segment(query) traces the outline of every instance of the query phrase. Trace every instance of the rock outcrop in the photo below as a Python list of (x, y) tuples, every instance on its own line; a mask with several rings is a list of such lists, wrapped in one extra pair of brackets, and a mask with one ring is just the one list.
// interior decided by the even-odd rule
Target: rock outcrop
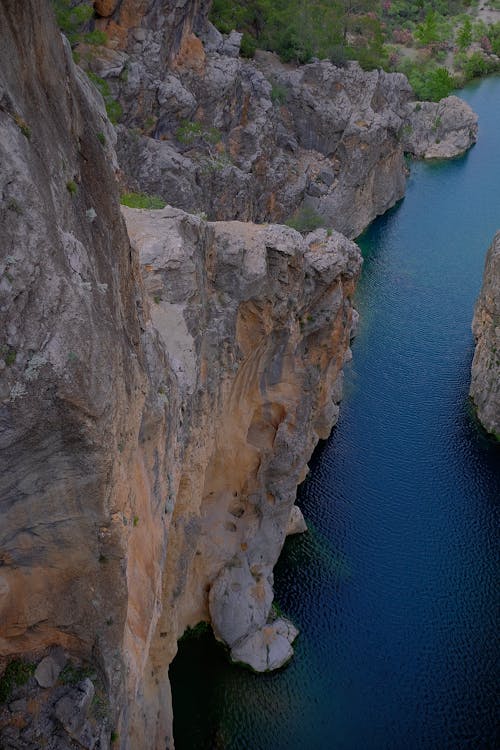
[[(118, 141), (118, 157), (130, 188), (157, 195), (187, 211), (206, 213), (211, 220), (238, 219), (257, 222), (294, 220), (304, 223), (300, 212), (306, 212), (309, 226), (330, 226), (352, 238), (358, 236), (376, 216), (383, 213), (404, 196), (406, 180), (405, 152), (426, 158), (454, 156), (462, 152), (476, 140), (477, 119), (468, 105), (454, 96), (437, 103), (417, 104), (405, 75), (380, 71), (363, 72), (356, 62), (339, 69), (326, 60), (299, 67), (282, 64), (275, 55), (258, 51), (255, 61), (238, 58), (239, 34), (223, 36), (206, 21), (207, 3), (181, 2), (168, 17), (159, 2), (139, 3), (136, 14), (127, 19), (127, 41), (118, 50), (112, 40), (106, 48), (83, 48), (81, 65), (104, 79), (123, 109)], [(114, 14), (122, 15), (124, 4)]]
[(439, 158), (452, 158), (463, 154), (477, 140), (478, 118), (467, 103), (455, 96), (450, 96), (437, 103), (431, 102), (419, 102), (408, 106), (408, 113), (405, 123), (401, 129), (403, 148), (415, 156), (428, 159)]
[(500, 440), (500, 232), (497, 232), (486, 258), (482, 288), (476, 305), (473, 322), (473, 332), (476, 339), (476, 346), (473, 360), (470, 393), (476, 407), (479, 419), (487, 431), (493, 434)]

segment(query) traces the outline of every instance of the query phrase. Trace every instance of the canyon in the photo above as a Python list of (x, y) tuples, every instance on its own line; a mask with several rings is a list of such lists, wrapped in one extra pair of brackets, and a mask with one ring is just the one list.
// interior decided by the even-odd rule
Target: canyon
[[(405, 76), (317, 62), (295, 69), (262, 52), (254, 63), (238, 58), (239, 35), (222, 36), (207, 23), (208, 2), (95, 2), (96, 26), (108, 34), (109, 45), (88, 51), (79, 44), (80, 66), (74, 63), (69, 44), (59, 33), (47, 0), (1, 0), (0, 102), (1, 292), (0, 426), (1, 478), (0, 655), (5, 665), (20, 657), (34, 661), (63, 652), (78, 664), (93, 666), (103, 687), (104, 715), (87, 715), (94, 691), (84, 677), (70, 692), (52, 684), (44, 699), (46, 725), (15, 724), (16, 708), (0, 716), (0, 738), (11, 747), (35, 747), (41, 732), (51, 747), (108, 747), (112, 738), (122, 748), (173, 746), (169, 667), (185, 629), (207, 621), (235, 659), (263, 672), (290, 659), (296, 628), (273, 609), (273, 573), (294, 509), (295, 493), (317, 441), (327, 438), (338, 417), (343, 368), (358, 318), (351, 302), (362, 262), (354, 237), (405, 194), (405, 154), (451, 157), (464, 152), (477, 138), (477, 118), (468, 106), (453, 96), (437, 104), (415, 102)], [(157, 211), (120, 208), (119, 193), (126, 189), (155, 193), (171, 205)], [(104, 100), (82, 69), (105, 81), (124, 112), (116, 129), (108, 120)], [(318, 227), (301, 232), (278, 223), (303, 213), (314, 215)], [(62, 699), (84, 707), (79, 727), (63, 719)]]

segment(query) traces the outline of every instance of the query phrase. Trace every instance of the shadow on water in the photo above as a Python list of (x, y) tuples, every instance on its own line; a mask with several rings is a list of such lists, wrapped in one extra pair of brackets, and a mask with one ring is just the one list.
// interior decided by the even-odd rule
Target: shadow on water
[(406, 198), (369, 228), (359, 240), (366, 261), (356, 298), (362, 319), (352, 361), (346, 369), (346, 386), (340, 419), (331, 439), (317, 449), (298, 499), (311, 529), (306, 535), (288, 540), (275, 572), (275, 591), (280, 606), (301, 628), (294, 661), (283, 671), (261, 677), (231, 666), (211, 635), (182, 643), (171, 669), (177, 750), (321, 750), (371, 750), (496, 748), (497, 688), (497, 534), (500, 467), (498, 446), (478, 428), (467, 397), (473, 345), (470, 327), (474, 303), (480, 287), (485, 252), (500, 221), (500, 78), (493, 78), (465, 90), (461, 94), (480, 115), (480, 141), (465, 157), (449, 162), (413, 163)]

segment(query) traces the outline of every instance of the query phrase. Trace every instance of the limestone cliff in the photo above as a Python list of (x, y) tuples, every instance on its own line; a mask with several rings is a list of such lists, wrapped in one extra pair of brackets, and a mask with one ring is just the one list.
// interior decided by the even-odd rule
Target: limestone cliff
[(118, 141), (119, 161), (132, 189), (159, 195), (169, 202), (191, 212), (205, 212), (211, 220), (279, 221), (294, 220), (304, 223), (331, 226), (352, 238), (404, 196), (406, 179), (405, 152), (424, 157), (458, 156), (476, 140), (478, 119), (467, 104), (453, 96), (438, 103), (416, 103), (406, 76), (378, 71), (365, 72), (354, 62), (341, 69), (324, 60), (299, 67), (281, 64), (275, 55), (258, 51), (255, 61), (238, 57), (240, 36), (237, 32), (225, 37), (206, 21), (209, 2), (143, 0), (130, 15), (127, 1), (105, 22), (108, 32), (117, 19), (126, 36), (120, 45), (112, 37), (107, 47), (79, 47), (83, 67), (103, 78), (123, 108)]
[(486, 258), (482, 288), (476, 305), (473, 322), (473, 332), (476, 339), (476, 345), (472, 367), (470, 394), (476, 406), (478, 416), (485, 429), (500, 439), (500, 232), (497, 232)]
[[(353, 236), (403, 194), (404, 172), (400, 130), (412, 101), (405, 77), (316, 63), (301, 69), (286, 68), (265, 55), (255, 64), (238, 59), (238, 35), (223, 38), (206, 24), (207, 3), (192, 0), (96, 1), (97, 23), (109, 33), (109, 45), (87, 55), (80, 49), (82, 63), (104, 78), (125, 109), (118, 136), (106, 117), (104, 101), (72, 58), (69, 46), (59, 35), (47, 0), (0, 0), (0, 276), (0, 509), (0, 668), (16, 656), (40, 662), (22, 697), (0, 710), (0, 739), (26, 749), (41, 737), (48, 747), (107, 747), (113, 730), (121, 748), (173, 747), (168, 668), (185, 628), (205, 619), (236, 660), (265, 671), (291, 656), (295, 627), (272, 613), (272, 573), (288, 528), (298, 528), (293, 498), (317, 439), (327, 437), (338, 415), (343, 365), (356, 319), (351, 300), (361, 261), (356, 245), (333, 229), (318, 229), (304, 236), (288, 227), (232, 221), (215, 222), (184, 212), (183, 207), (217, 218), (271, 219), (285, 217), (304, 204)], [(121, 181), (166, 196), (175, 206), (152, 212), (119, 209), (117, 172)], [(95, 669), (69, 690), (52, 680), (66, 659)], [(101, 685), (106, 711), (89, 715), (96, 685)], [(19, 701), (39, 707), (24, 717)]]
[[(114, 171), (113, 132), (105, 118), (103, 101), (75, 66), (44, 0), (30, 0), (21, 7), (12, 0), (0, 1), (2, 40), (0, 53), (1, 337), (1, 495), (0, 652), (3, 667), (14, 657), (36, 659), (62, 646), (64, 657), (96, 666), (109, 705), (99, 728), (86, 720), (94, 689), (86, 678), (70, 690), (29, 681), (24, 705), (43, 704), (43, 711), (19, 717), (19, 700), (0, 712), (1, 739), (28, 748), (35, 735), (61, 748), (85, 741), (88, 747), (107, 747), (112, 729), (126, 748), (172, 746), (168, 667), (184, 628), (206, 618), (236, 658), (258, 669), (272, 668), (290, 656), (294, 626), (272, 616), (272, 571), (284, 541), (297, 487), (318, 437), (326, 437), (338, 414), (342, 365), (348, 353), (353, 313), (351, 298), (361, 261), (357, 246), (336, 232), (321, 230), (304, 237), (289, 228), (236, 223), (213, 224), (174, 208), (156, 212), (125, 211), (131, 245), (120, 213)], [(77, 708), (83, 720), (77, 731), (70, 712)]]

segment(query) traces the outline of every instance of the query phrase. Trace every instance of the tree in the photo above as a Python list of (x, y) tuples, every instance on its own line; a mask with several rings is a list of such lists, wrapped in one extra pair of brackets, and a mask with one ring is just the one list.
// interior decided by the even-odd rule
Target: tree
[(423, 23), (419, 24), (415, 33), (415, 36), (421, 44), (428, 45), (439, 41), (438, 20), (438, 15), (434, 10), (430, 10), (427, 14)]
[(465, 51), (472, 43), (472, 24), (470, 18), (467, 18), (464, 22), (463, 26), (460, 29), (457, 36), (457, 42), (458, 46), (461, 51)]

